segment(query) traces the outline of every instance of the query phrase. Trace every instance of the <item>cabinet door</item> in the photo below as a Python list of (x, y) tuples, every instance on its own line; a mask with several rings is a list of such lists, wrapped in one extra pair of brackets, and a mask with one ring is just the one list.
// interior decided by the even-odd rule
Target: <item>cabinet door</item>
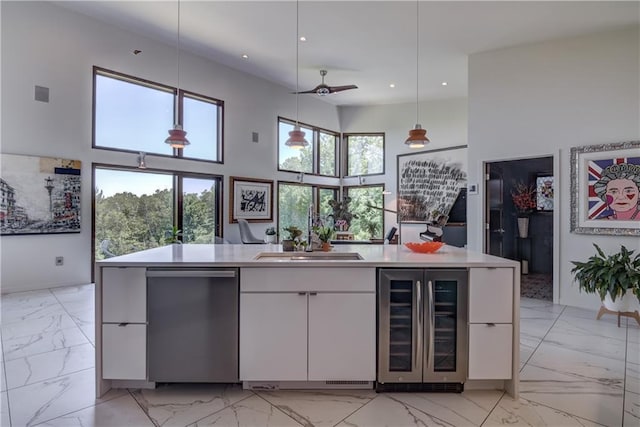
[(376, 299), (374, 293), (310, 293), (309, 298), (309, 380), (357, 380), (370, 381), (375, 380), (376, 367), (375, 363), (376, 343)]
[(468, 321), (471, 323), (512, 323), (513, 313), (513, 268), (470, 268), (469, 291), (469, 317)]
[(146, 380), (146, 325), (138, 324), (128, 324), (124, 325), (112, 324), (102, 324), (102, 378), (107, 379), (136, 380)]
[(469, 371), (468, 375), (469, 379), (510, 379), (512, 375), (512, 324), (471, 324), (469, 327)]
[(146, 292), (146, 268), (121, 268), (109, 267), (107, 268), (102, 268), (102, 293), (103, 323), (145, 323), (147, 315), (146, 304), (147, 297)]
[(307, 293), (241, 293), (240, 298), (240, 379), (244, 381), (259, 380), (307, 380)]

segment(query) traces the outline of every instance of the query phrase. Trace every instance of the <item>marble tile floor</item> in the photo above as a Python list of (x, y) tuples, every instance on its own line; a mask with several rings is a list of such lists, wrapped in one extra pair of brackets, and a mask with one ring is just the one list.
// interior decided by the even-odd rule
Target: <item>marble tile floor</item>
[(1, 299), (0, 360), (0, 426), (57, 426), (61, 427), (116, 426), (120, 427), (165, 426), (337, 426), (341, 427), (410, 426), (640, 426), (640, 327), (630, 319), (623, 319), (623, 327), (617, 328), (615, 316), (606, 316), (597, 321), (594, 311), (556, 305), (546, 301), (523, 298), (521, 304), (521, 397), (518, 402), (498, 391), (466, 391), (460, 394), (438, 393), (376, 393), (372, 390), (284, 391), (256, 392), (243, 390), (237, 385), (164, 385), (152, 390), (113, 390), (97, 401), (94, 396), (93, 284), (3, 295)]

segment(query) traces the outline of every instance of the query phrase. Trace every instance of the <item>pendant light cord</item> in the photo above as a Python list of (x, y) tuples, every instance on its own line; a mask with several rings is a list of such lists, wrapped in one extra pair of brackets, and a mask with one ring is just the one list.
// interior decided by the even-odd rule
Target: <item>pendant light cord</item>
[(299, 113), (299, 108), (298, 104), (299, 100), (299, 40), (299, 0), (296, 0), (296, 127), (299, 127), (298, 119)]
[(416, 124), (419, 124), (419, 0), (416, 0)]
[[(176, 39), (177, 53), (177, 102), (179, 102), (180, 94), (180, 36), (180, 13), (181, 9), (180, 4), (180, 0), (177, 0), (177, 35)], [(176, 120), (176, 123), (180, 121)]]

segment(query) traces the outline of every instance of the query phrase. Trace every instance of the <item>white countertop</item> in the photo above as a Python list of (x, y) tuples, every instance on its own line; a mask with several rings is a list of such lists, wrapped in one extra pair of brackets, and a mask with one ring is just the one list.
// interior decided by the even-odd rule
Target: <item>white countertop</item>
[[(278, 244), (248, 245), (237, 244), (175, 244), (98, 261), (97, 266), (191, 267), (227, 267), (231, 266), (244, 267), (314, 267), (318, 266), (365, 267), (462, 267), (514, 267), (520, 265), (515, 261), (446, 245), (436, 253), (432, 254), (413, 253), (403, 245), (355, 245), (340, 244), (333, 247), (332, 252), (357, 252), (362, 256), (363, 260), (301, 260), (265, 259), (257, 260), (253, 259), (261, 252), (282, 252), (282, 246)], [(304, 255), (304, 252), (284, 252), (284, 254)]]

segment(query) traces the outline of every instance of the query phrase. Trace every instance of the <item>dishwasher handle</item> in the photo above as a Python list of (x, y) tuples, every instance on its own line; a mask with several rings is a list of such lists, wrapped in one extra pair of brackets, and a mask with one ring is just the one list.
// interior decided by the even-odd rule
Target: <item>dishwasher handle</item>
[(177, 269), (149, 270), (146, 271), (146, 277), (175, 277), (186, 278), (201, 277), (224, 278), (236, 278), (236, 270), (197, 270)]

